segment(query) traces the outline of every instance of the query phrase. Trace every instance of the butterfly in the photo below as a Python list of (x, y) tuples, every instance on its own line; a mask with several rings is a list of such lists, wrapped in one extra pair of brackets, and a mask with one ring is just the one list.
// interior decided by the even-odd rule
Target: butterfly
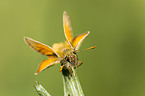
[[(83, 34), (77, 36), (73, 38), (73, 35), (71, 25), (70, 19), (67, 13), (65, 11), (63, 14), (63, 24), (64, 32), (66, 40), (63, 44), (62, 42), (60, 43), (54, 43), (52, 47), (49, 46), (32, 39), (27, 37), (24, 37), (24, 41), (33, 49), (38, 52), (39, 52), (43, 55), (45, 55), (49, 58), (46, 60), (42, 61), (36, 73), (34, 74), (36, 75), (40, 72), (47, 68), (48, 68), (56, 64), (61, 63), (60, 73), (63, 70), (68, 70), (70, 74), (71, 73), (73, 72), (72, 68), (76, 68), (82, 64), (82, 61), (78, 61), (77, 52), (84, 39), (88, 36), (90, 32), (87, 32)], [(87, 49), (92, 49), (96, 47), (95, 45), (94, 47), (91, 47)]]

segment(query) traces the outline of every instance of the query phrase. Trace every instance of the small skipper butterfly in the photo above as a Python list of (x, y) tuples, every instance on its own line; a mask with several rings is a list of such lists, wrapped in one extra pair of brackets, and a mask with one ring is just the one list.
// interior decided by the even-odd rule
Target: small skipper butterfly
[[(33, 49), (38, 52), (39, 52), (43, 55), (45, 55), (49, 58), (46, 60), (42, 61), (36, 73), (34, 74), (36, 75), (43, 70), (51, 66), (56, 64), (61, 63), (60, 73), (63, 69), (64, 70), (70, 71), (67, 73), (71, 73), (73, 72), (72, 67), (75, 69), (80, 65), (82, 64), (82, 61), (78, 61), (78, 58), (76, 53), (79, 52), (78, 50), (80, 46), (81, 45), (83, 40), (88, 36), (90, 32), (87, 32), (83, 34), (77, 36), (73, 38), (72, 28), (71, 27), (71, 23), (69, 17), (66, 12), (64, 12), (63, 17), (63, 24), (64, 32), (66, 40), (66, 42), (62, 43), (57, 43), (53, 44), (52, 48), (49, 46), (32, 39), (27, 37), (24, 37), (24, 41)], [(95, 48), (96, 46), (92, 47), (91, 47), (87, 49), (84, 50), (86, 50)]]

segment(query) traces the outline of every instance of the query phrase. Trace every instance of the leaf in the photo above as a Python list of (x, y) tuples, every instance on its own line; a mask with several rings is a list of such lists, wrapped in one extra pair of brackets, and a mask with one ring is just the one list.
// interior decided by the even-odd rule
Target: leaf
[(39, 95), (40, 96), (52, 96), (45, 90), (47, 89), (43, 88), (41, 84), (39, 84), (36, 80), (36, 85), (34, 85), (34, 87), (36, 91)]

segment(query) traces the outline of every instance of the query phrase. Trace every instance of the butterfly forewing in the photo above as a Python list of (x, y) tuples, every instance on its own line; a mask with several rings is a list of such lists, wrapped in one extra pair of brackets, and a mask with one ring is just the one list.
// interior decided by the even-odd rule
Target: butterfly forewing
[(63, 24), (65, 36), (67, 40), (67, 41), (72, 49), (74, 48), (72, 46), (71, 43), (73, 39), (73, 35), (72, 31), (71, 24), (69, 17), (66, 12), (64, 12), (63, 17)]
[(87, 36), (89, 36), (87, 35), (91, 32), (86, 32), (86, 33), (76, 36), (72, 41), (72, 46), (76, 49), (74, 50), (78, 50), (82, 42), (85, 38)]
[(46, 45), (32, 39), (27, 37), (24, 37), (25, 42), (33, 49), (38, 52), (39, 52), (44, 55), (47, 55), (49, 57), (59, 57), (59, 55), (50, 47)]

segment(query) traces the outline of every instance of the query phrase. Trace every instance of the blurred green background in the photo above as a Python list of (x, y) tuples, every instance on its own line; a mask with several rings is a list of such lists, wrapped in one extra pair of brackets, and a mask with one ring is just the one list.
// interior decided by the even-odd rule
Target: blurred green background
[(86, 96), (145, 96), (145, 0), (77, 0), (79, 1), (73, 0), (0, 0), (0, 42), (1, 46), (0, 55), (0, 96), (38, 96), (33, 87), (36, 81), (42, 84), (48, 91), (52, 96), (63, 96), (63, 90), (62, 77), (59, 71), (60, 68), (60, 64), (52, 67), (44, 71), (36, 76), (34, 74), (38, 67), (40, 62), (46, 59), (47, 57), (41, 55), (29, 48), (24, 42), (23, 37), (27, 36), (44, 43), (50, 46), (54, 43), (57, 43), (65, 41), (65, 38), (63, 33), (62, 16), (63, 12), (67, 11), (71, 19), (73, 31), (75, 36), (88, 31), (88, 29), (91, 33), (85, 40), (82, 45), (80, 49), (87, 48), (91, 46), (98, 46), (93, 50), (85, 51), (78, 53), (79, 59), (85, 63), (77, 69), (77, 73), (81, 82), (84, 92)]

